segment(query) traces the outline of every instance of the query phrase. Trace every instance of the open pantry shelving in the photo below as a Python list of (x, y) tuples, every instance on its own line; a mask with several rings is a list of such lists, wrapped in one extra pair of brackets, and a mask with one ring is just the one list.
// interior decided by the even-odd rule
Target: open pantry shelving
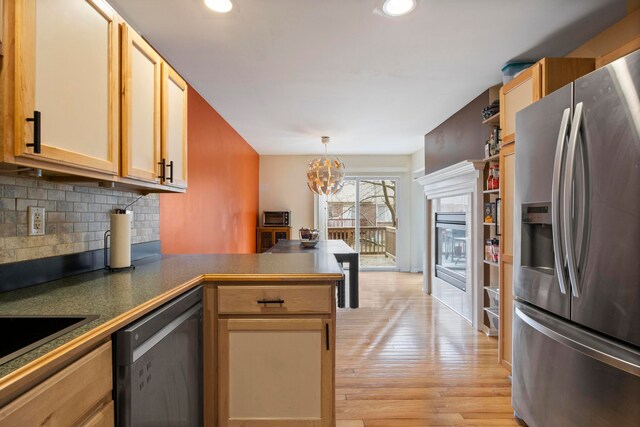
[[(497, 336), (499, 331), (500, 269), (499, 259), (500, 247), (500, 225), (498, 216), (500, 199), (499, 164), (500, 137), (499, 122), (500, 112), (483, 121), (483, 124), (487, 125), (488, 145), (485, 150), (483, 178), (484, 185), (483, 198), (484, 203), (483, 224), (483, 240), (485, 249), (481, 255), (483, 259), (483, 281), (484, 285), (483, 292), (483, 331), (490, 336)], [(497, 175), (497, 179), (493, 183), (488, 182), (491, 174)]]

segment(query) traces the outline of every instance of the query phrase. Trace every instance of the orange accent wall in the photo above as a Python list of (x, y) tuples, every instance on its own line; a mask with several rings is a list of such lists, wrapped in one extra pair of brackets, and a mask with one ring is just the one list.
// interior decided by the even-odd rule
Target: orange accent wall
[(188, 92), (188, 188), (186, 194), (160, 194), (160, 235), (163, 254), (230, 253), (253, 253), (256, 247), (255, 234), (258, 210), (259, 157), (255, 150), (190, 86)]

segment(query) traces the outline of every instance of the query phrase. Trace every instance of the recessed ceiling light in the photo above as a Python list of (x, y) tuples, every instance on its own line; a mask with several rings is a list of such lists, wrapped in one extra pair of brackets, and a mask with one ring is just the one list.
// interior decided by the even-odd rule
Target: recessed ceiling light
[(416, 0), (386, 0), (383, 5), (382, 9), (385, 14), (393, 17), (400, 16), (410, 13), (415, 8), (416, 4)]
[(226, 13), (232, 10), (233, 6), (231, 0), (204, 0), (205, 5), (212, 10), (219, 13)]

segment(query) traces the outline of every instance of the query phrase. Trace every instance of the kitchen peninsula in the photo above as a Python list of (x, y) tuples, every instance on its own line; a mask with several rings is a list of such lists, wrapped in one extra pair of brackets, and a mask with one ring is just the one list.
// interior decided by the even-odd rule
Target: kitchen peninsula
[[(253, 401), (233, 402), (240, 392), (237, 387), (230, 393), (230, 385), (244, 366), (229, 365), (229, 357), (236, 355), (234, 335), (243, 332), (260, 342), (260, 334), (277, 332), (286, 336), (293, 346), (303, 343), (312, 344), (305, 352), (322, 351), (321, 355), (305, 366), (321, 372), (310, 372), (310, 377), (318, 380), (307, 387), (319, 388), (318, 401), (306, 403), (310, 413), (286, 417), (302, 425), (334, 425), (335, 283), (343, 278), (342, 271), (332, 254), (252, 255), (183, 255), (155, 256), (137, 262), (136, 269), (113, 274), (97, 271), (1, 294), (0, 316), (95, 314), (98, 318), (0, 366), (0, 425), (39, 425), (48, 419), (62, 420), (60, 424), (89, 425), (113, 425), (111, 369), (111, 334), (191, 289), (202, 284), (204, 312), (203, 330), (204, 416), (205, 425), (232, 425), (238, 421), (260, 418), (260, 408)], [(260, 405), (277, 406), (278, 395), (262, 395)], [(268, 378), (281, 377), (285, 382), (290, 380), (289, 372), (281, 372)], [(101, 390), (94, 399), (82, 390)], [(270, 350), (264, 346), (251, 350), (259, 354)], [(275, 369), (266, 363), (261, 368), (268, 370)], [(91, 384), (105, 383), (103, 390)], [(263, 303), (278, 299), (278, 304)]]

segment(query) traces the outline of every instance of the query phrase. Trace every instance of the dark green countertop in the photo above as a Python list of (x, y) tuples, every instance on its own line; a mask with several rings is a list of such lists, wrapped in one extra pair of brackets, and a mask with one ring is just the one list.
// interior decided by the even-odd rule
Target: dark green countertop
[[(101, 317), (0, 366), (0, 395), (3, 387), (3, 378), (53, 350), (165, 294), (169, 295), (189, 283), (195, 285), (194, 278), (203, 281), (280, 280), (321, 280), (334, 279), (342, 275), (342, 271), (332, 254), (248, 254), (243, 255), (169, 255), (152, 257), (137, 261), (135, 270), (111, 273), (101, 270), (0, 294), (0, 315), (60, 315), (95, 314)], [(141, 316), (145, 312), (137, 312), (127, 319), (127, 324)]]

